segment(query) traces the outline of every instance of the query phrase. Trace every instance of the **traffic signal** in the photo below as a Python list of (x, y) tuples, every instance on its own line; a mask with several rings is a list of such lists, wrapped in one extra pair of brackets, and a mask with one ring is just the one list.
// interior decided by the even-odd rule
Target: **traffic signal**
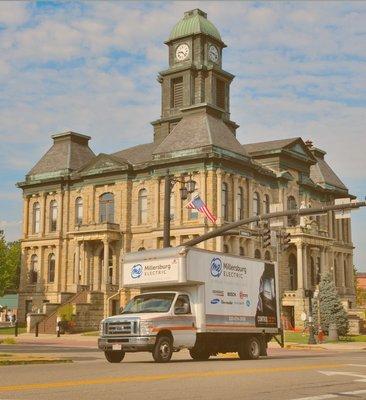
[(282, 246), (283, 250), (287, 250), (289, 248), (291, 240), (291, 234), (289, 233), (284, 233), (283, 237), (283, 241)]
[(271, 232), (269, 228), (265, 228), (262, 233), (262, 247), (265, 248), (270, 246), (271, 244)]

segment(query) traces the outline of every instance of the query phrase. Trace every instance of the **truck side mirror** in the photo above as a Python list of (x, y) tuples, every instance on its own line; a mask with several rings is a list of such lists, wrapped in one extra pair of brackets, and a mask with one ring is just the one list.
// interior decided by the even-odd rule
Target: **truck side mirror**
[(119, 309), (119, 314), (123, 314), (122, 313), (124, 309), (122, 305)]

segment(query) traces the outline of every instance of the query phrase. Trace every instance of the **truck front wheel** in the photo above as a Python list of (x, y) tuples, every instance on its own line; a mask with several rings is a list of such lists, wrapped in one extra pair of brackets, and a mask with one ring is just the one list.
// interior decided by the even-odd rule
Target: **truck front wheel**
[(260, 355), (261, 349), (260, 341), (257, 338), (253, 336), (251, 337), (250, 337), (242, 343), (239, 349), (238, 354), (240, 359), (258, 359)]
[(191, 356), (193, 360), (200, 361), (205, 361), (209, 359), (210, 358), (210, 354), (209, 352), (202, 349), (197, 349), (193, 348), (189, 350), (190, 356)]
[(153, 357), (156, 362), (161, 363), (169, 362), (172, 356), (173, 348), (173, 346), (171, 338), (167, 336), (161, 336), (159, 337), (158, 337), (154, 348), (152, 353)]
[(124, 359), (125, 353), (124, 351), (105, 351), (105, 357), (109, 363), (119, 363)]

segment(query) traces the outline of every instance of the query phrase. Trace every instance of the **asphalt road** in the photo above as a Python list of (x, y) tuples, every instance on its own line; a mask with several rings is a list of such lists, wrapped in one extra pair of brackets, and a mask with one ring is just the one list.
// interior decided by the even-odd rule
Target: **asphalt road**
[(366, 351), (293, 350), (283, 349), (270, 349), (269, 357), (254, 361), (244, 361), (227, 356), (203, 362), (192, 361), (186, 351), (175, 353), (170, 364), (156, 364), (149, 353), (127, 354), (123, 362), (119, 364), (110, 364), (105, 361), (103, 353), (91, 348), (68, 348), (51, 345), (24, 345), (0, 346), (0, 353), (27, 352), (57, 355), (74, 358), (73, 364), (53, 364), (10, 366), (0, 366), (0, 400), (14, 399), (41, 400), (83, 400), (132, 399), (136, 400), (195, 399), (285, 400), (300, 399), (314, 400), (333, 399), (366, 399)]

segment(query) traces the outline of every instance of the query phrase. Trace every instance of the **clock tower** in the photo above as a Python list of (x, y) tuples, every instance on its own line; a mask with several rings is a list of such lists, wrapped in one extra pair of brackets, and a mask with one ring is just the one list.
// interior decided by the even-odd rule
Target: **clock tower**
[(199, 108), (206, 107), (207, 111), (222, 119), (235, 136), (237, 125), (230, 120), (230, 111), (229, 96), (230, 84), (234, 76), (222, 69), (222, 56), (223, 50), (226, 46), (222, 40), (220, 34), (216, 28), (207, 18), (207, 14), (199, 9), (195, 9), (184, 13), (184, 17), (174, 26), (169, 38), (165, 43), (169, 50), (169, 69), (159, 72), (158, 79), (162, 89), (162, 103), (161, 118), (153, 122), (154, 130), (154, 142), (158, 144), (171, 132), (186, 112)]

